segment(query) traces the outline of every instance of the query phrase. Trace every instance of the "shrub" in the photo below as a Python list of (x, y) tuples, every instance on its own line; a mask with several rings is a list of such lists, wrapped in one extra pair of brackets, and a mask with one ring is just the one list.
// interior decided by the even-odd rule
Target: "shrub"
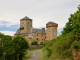
[(43, 45), (43, 42), (41, 42), (40, 45)]
[(32, 42), (31, 45), (38, 45), (38, 40), (37, 42), (36, 40)]
[(47, 53), (48, 58), (50, 56), (52, 52), (52, 50), (50, 47), (46, 47)]
[(79, 41), (74, 41), (71, 46), (71, 48), (76, 50), (80, 48), (80, 46)]

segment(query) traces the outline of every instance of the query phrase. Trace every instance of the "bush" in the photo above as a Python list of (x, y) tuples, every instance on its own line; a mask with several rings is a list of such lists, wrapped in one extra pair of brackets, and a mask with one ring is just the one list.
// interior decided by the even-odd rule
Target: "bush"
[(38, 45), (38, 40), (37, 42), (36, 40), (32, 42), (31, 45)]
[(43, 45), (43, 42), (41, 42), (40, 45)]
[(50, 56), (52, 52), (52, 50), (50, 47), (46, 47), (47, 53), (48, 58)]
[(80, 41), (74, 41), (71, 46), (71, 48), (76, 50), (80, 48), (80, 42), (79, 44)]

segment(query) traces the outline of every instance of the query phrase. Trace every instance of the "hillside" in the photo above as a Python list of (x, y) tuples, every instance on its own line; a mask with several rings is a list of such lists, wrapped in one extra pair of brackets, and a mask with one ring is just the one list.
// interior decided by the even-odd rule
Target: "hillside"
[(77, 58), (77, 52), (80, 48), (80, 6), (79, 4), (78, 9), (74, 14), (70, 14), (70, 18), (69, 16), (68, 21), (63, 29), (62, 34), (57, 37), (57, 38), (50, 41), (44, 43), (45, 49), (44, 47), (44, 51), (47, 51), (46, 58), (47, 56), (47, 60), (58, 60), (56, 59), (63, 60), (73, 60), (77, 59), (78, 60), (79, 59), (80, 60), (80, 58)]

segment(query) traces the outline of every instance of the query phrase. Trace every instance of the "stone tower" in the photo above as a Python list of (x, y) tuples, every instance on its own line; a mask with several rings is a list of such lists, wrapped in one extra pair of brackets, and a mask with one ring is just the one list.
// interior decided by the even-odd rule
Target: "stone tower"
[(20, 32), (21, 34), (26, 33), (30, 33), (32, 30), (32, 19), (28, 18), (30, 17), (25, 16), (24, 18), (20, 19)]
[(57, 37), (57, 30), (58, 24), (53, 22), (48, 22), (46, 25), (46, 40), (51, 40)]

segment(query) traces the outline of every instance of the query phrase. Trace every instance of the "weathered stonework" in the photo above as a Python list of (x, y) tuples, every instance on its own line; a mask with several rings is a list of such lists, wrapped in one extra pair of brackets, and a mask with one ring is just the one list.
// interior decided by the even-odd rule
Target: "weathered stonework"
[(41, 42), (45, 42), (46, 41), (51, 40), (57, 37), (57, 30), (58, 24), (53, 22), (48, 22), (46, 25), (46, 31), (45, 28), (39, 29), (33, 28), (32, 23), (32, 19), (28, 18), (30, 17), (25, 16), (24, 18), (20, 19), (20, 27), (16, 32), (14, 35), (14, 36), (21, 35), (27, 39), (30, 44), (31, 44), (32, 41), (37, 40), (39, 45)]

